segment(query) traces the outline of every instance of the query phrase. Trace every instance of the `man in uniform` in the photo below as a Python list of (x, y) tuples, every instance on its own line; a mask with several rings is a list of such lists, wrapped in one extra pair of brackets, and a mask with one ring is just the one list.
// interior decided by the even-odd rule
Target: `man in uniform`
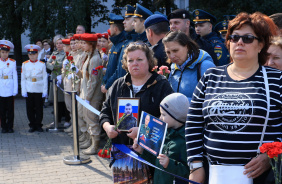
[(115, 72), (117, 68), (118, 63), (118, 59), (120, 55), (123, 43), (124, 43), (125, 38), (125, 34), (123, 22), (124, 21), (123, 17), (112, 13), (111, 12), (109, 16), (110, 18), (110, 22), (109, 20), (110, 25), (110, 29), (111, 35), (110, 39), (113, 44), (109, 52), (109, 58), (106, 73), (104, 77), (103, 78), (103, 83), (104, 83), (101, 87), (101, 91), (104, 93), (106, 93), (107, 89), (110, 87), (113, 82), (111, 78), (112, 76)]
[(142, 142), (146, 142), (147, 139), (149, 139), (150, 129), (148, 125), (150, 121), (150, 115), (146, 115), (145, 119), (145, 123), (141, 125), (140, 132), (140, 137), (139, 139), (144, 141)]
[(29, 122), (29, 128), (30, 126), (29, 132), (33, 132), (37, 130), (39, 132), (43, 132), (42, 126), (43, 112), (43, 100), (47, 95), (47, 77), (46, 66), (44, 62), (37, 60), (38, 54), (40, 47), (36, 45), (30, 44), (25, 46), (26, 51), (27, 49), (29, 59), (22, 64), (21, 82), (22, 92), (22, 96), (26, 98), (26, 106), (27, 114)]
[(124, 119), (121, 123), (118, 128), (120, 130), (128, 130), (133, 127), (137, 127), (137, 119), (133, 116), (132, 111), (132, 105), (129, 103), (128, 102), (125, 106), (125, 109), (124, 114), (128, 115), (130, 115), (125, 118)]
[(214, 31), (220, 34), (222, 39), (225, 41), (227, 32), (228, 26), (229, 21), (233, 19), (233, 17), (234, 19), (236, 15), (224, 15), (224, 21), (222, 21), (216, 24), (214, 28), (216, 30)]
[(154, 57), (157, 59), (158, 63), (158, 67), (163, 66), (161, 65), (168, 66), (170, 65), (165, 61), (167, 61), (167, 57), (165, 51), (164, 44), (163, 46), (162, 40), (166, 35), (169, 31), (169, 22), (167, 18), (162, 15), (158, 14), (154, 14), (154, 15), (149, 16), (145, 21), (144, 23), (148, 40), (152, 46), (152, 50), (154, 51)]
[(212, 44), (215, 53), (217, 57), (215, 63), (217, 66), (221, 66), (229, 63), (230, 61), (230, 57), (227, 49), (225, 45), (224, 46), (224, 41), (223, 39), (219, 37), (217, 33), (213, 31), (213, 26), (212, 24), (216, 22), (216, 18), (212, 15), (207, 12), (204, 11), (199, 9), (197, 9), (193, 11), (193, 17), (194, 17), (193, 21), (195, 25), (196, 34), (200, 35), (201, 37), (207, 41)]
[(14, 46), (10, 41), (6, 40), (0, 40), (0, 57), (1, 55), (0, 62), (0, 89), (1, 87), (0, 94), (0, 117), (1, 123), (2, 133), (12, 133), (14, 132), (13, 128), (14, 120), (14, 96), (16, 96), (18, 92), (18, 81), (17, 70), (16, 61), (12, 59), (8, 58), (10, 50), (14, 48)]
[(195, 30), (191, 27), (190, 26), (190, 15), (188, 11), (183, 9), (176, 9), (178, 10), (174, 10), (171, 14), (169, 14), (168, 18), (170, 25), (170, 29), (171, 31), (175, 31), (179, 30), (183, 32), (188, 36), (189, 36), (199, 45), (200, 49), (201, 49), (207, 52), (212, 58), (215, 63), (217, 60), (217, 58), (214, 52), (213, 46), (208, 42), (195, 33)]
[(139, 40), (144, 42), (145, 44), (148, 40), (146, 35), (144, 23), (147, 18), (151, 15), (153, 15), (153, 13), (149, 10), (137, 3), (136, 4), (136, 9), (134, 13), (134, 20), (133, 25), (136, 33), (138, 33), (138, 37), (136, 39), (137, 42)]

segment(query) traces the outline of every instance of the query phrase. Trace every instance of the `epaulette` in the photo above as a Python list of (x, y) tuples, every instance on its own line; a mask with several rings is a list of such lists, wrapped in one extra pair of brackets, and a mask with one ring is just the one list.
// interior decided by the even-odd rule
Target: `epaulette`
[(15, 60), (10, 58), (9, 57), (10, 61), (16, 62), (15, 61)]
[(45, 62), (41, 61), (38, 62), (45, 64)]
[(22, 63), (25, 64), (29, 62), (29, 60), (28, 60), (24, 62)]

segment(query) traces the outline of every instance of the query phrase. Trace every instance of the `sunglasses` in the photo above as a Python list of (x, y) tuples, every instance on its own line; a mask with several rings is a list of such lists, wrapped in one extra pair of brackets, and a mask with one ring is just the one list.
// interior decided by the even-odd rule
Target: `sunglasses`
[(236, 35), (229, 35), (228, 39), (232, 42), (237, 43), (240, 39), (241, 37), (242, 39), (242, 41), (247, 44), (253, 43), (254, 39), (255, 39), (259, 40), (260, 39), (256, 37), (251, 35), (246, 35), (242, 36)]

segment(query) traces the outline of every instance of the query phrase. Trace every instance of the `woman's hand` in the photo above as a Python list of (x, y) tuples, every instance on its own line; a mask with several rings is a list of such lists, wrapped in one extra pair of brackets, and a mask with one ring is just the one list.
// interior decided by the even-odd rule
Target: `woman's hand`
[(101, 92), (103, 93), (107, 93), (107, 88), (106, 90), (105, 85), (102, 85), (101, 88)]
[(167, 156), (163, 154), (159, 154), (159, 156), (157, 157), (159, 160), (160, 166), (161, 164), (164, 168), (168, 168), (167, 167), (169, 163), (169, 157), (167, 157)]
[(127, 133), (127, 136), (134, 140), (136, 137), (137, 139), (138, 127), (133, 127), (127, 131), (130, 133)]
[(103, 128), (106, 132), (108, 137), (112, 139), (113, 138), (118, 137), (116, 136), (120, 133), (119, 132), (114, 130), (115, 126), (114, 125), (110, 125), (110, 123), (109, 122), (106, 122), (103, 124)]
[(261, 154), (257, 157), (253, 158), (249, 163), (245, 165), (245, 169), (246, 169), (244, 172), (245, 175), (248, 174), (246, 175), (250, 178), (255, 178), (259, 176), (264, 172), (268, 170), (271, 166), (270, 164), (270, 160), (266, 153), (262, 153), (264, 154)]
[(195, 181), (196, 182), (201, 183), (203, 184), (205, 181), (205, 171), (203, 167), (202, 167), (198, 169), (193, 172), (189, 171), (192, 173), (189, 175), (189, 180)]
[(133, 149), (137, 152), (141, 154), (143, 153), (143, 149), (137, 142), (137, 138), (135, 138), (134, 141), (133, 145)]

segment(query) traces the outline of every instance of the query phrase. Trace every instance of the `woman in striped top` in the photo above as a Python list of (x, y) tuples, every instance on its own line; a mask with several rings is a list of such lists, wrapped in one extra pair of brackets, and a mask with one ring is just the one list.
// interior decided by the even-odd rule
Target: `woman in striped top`
[[(230, 53), (233, 62), (227, 65), (209, 69), (200, 80), (194, 92), (187, 117), (186, 128), (186, 142), (188, 161), (191, 170), (190, 179), (199, 182), (204, 182), (205, 178), (205, 171), (201, 163), (203, 159), (203, 155), (207, 155), (212, 165), (243, 165), (245, 170), (244, 173), (249, 177), (254, 178), (254, 184), (263, 183), (270, 169), (269, 159), (266, 154), (261, 154), (256, 157), (256, 153), (260, 142), (261, 136), (267, 113), (267, 104), (265, 84), (262, 69), (267, 59), (267, 49), (269, 49), (271, 33), (261, 13), (255, 13), (250, 15), (246, 13), (240, 13), (236, 18), (229, 22), (226, 43)], [(270, 96), (270, 108), (268, 121), (263, 142), (272, 142), (282, 137), (282, 72), (276, 69), (265, 67), (268, 79)]]

